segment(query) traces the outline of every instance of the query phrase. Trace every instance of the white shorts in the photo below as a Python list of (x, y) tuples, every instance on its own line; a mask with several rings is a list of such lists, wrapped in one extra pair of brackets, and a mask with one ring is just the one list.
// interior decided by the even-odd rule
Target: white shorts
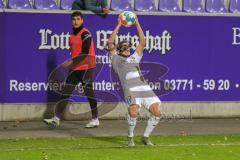
[(140, 106), (141, 108), (142, 106), (148, 110), (149, 110), (150, 106), (155, 103), (158, 103), (160, 107), (161, 102), (159, 98), (156, 96), (154, 97), (149, 97), (139, 98), (135, 98), (135, 100), (136, 104)]

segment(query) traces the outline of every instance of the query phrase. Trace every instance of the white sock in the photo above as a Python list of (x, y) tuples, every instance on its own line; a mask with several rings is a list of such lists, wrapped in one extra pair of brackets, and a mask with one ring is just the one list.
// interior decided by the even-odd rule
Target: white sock
[(134, 137), (134, 132), (133, 134), (136, 125), (137, 119), (138, 118), (133, 118), (128, 115), (127, 119), (128, 123), (128, 137)]
[(147, 126), (144, 133), (144, 137), (149, 137), (149, 136), (152, 132), (156, 126), (159, 122), (160, 118), (152, 115), (151, 116), (148, 121), (147, 124)]

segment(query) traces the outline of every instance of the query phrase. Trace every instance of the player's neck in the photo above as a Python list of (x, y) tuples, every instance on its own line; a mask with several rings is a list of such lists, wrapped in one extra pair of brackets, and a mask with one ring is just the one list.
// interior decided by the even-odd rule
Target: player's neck
[(73, 28), (73, 34), (76, 35), (85, 27), (82, 25), (81, 26), (77, 28)]

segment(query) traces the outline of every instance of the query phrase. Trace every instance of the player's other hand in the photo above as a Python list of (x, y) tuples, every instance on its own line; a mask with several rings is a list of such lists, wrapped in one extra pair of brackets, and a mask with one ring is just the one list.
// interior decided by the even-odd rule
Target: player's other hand
[(67, 68), (69, 68), (73, 63), (73, 61), (72, 60), (68, 60), (64, 62), (61, 66)]
[(103, 8), (103, 13), (105, 14), (109, 14), (110, 13), (110, 9), (106, 7), (107, 8)]
[(118, 17), (118, 21), (117, 25), (120, 26), (122, 25), (121, 20), (121, 13)]
[(136, 18), (135, 25), (139, 25), (138, 17), (136, 15)]

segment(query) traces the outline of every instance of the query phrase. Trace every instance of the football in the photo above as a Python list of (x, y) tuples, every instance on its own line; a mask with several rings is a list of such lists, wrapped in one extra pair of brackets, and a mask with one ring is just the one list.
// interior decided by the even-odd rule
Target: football
[(121, 13), (120, 16), (121, 24), (126, 27), (130, 27), (134, 25), (136, 22), (136, 14), (130, 11), (125, 11)]

